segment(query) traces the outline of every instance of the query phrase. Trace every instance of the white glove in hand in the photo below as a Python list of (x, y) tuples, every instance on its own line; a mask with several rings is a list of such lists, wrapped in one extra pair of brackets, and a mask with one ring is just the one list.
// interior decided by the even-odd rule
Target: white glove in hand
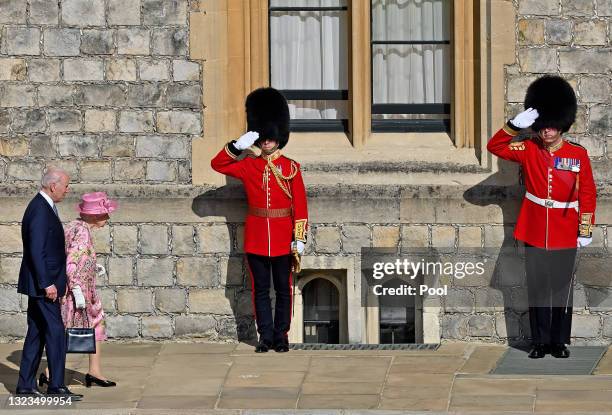
[(72, 290), (73, 295), (75, 300), (76, 308), (79, 309), (84, 309), (85, 307), (85, 299), (82, 293), (80, 286), (75, 286)]
[(592, 243), (592, 237), (578, 237), (577, 244), (578, 247), (585, 247)]
[(243, 151), (252, 146), (259, 137), (259, 135), (257, 132), (249, 131), (240, 137), (234, 144), (235, 147), (239, 150)]
[(297, 250), (298, 254), (300, 254), (300, 255), (304, 252), (305, 246), (304, 242), (300, 241), (294, 241), (291, 243), (291, 247), (292, 251)]
[(528, 108), (528, 109), (520, 113), (514, 118), (510, 122), (518, 128), (522, 129), (530, 127), (535, 121), (539, 115), (536, 109)]
[(100, 277), (106, 274), (106, 270), (104, 266), (99, 264), (96, 264), (96, 266), (97, 276)]

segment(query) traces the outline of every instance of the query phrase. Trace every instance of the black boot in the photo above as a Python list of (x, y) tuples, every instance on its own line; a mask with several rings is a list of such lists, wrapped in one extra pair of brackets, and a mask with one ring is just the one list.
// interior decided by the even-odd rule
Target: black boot
[(260, 340), (258, 344), (255, 349), (255, 352), (258, 353), (264, 353), (268, 352), (271, 346), (271, 344), (270, 343), (265, 341), (266, 340)]
[(531, 349), (528, 355), (529, 358), (533, 359), (537, 359), (544, 358), (546, 354), (546, 349), (544, 345), (542, 344), (534, 344)]
[(551, 346), (551, 355), (556, 358), (567, 358), (570, 356), (570, 352), (567, 347), (563, 344), (556, 344)]
[(284, 353), (289, 351), (289, 345), (287, 340), (281, 340), (283, 341), (279, 341), (275, 342), (274, 349), (276, 352), (280, 353)]

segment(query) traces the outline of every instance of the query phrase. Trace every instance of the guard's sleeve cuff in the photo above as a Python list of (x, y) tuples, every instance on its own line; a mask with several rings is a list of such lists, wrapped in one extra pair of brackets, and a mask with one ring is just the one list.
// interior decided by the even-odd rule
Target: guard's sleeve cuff
[(236, 148), (234, 144), (235, 140), (232, 141), (226, 144), (225, 149), (225, 150), (229, 156), (235, 159), (239, 157), (242, 152), (242, 151)]
[(521, 129), (517, 127), (512, 124), (511, 121), (509, 121), (504, 125), (503, 129), (506, 133), (512, 136), (515, 136), (519, 134), (520, 130)]
[(593, 214), (591, 213), (581, 213), (580, 217), (579, 232), (579, 236), (588, 238), (592, 237), (592, 222)]
[(301, 241), (305, 243), (307, 240), (307, 219), (306, 219), (295, 220), (294, 237), (296, 241)]

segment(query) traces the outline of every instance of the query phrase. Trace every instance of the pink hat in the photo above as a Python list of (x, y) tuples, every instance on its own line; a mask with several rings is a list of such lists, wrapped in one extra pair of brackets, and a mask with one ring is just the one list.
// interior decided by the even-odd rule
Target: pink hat
[(100, 215), (109, 214), (117, 208), (118, 204), (116, 201), (110, 200), (105, 192), (93, 192), (91, 193), (87, 193), (82, 195), (80, 203), (76, 207), (77, 211), (82, 214), (91, 215)]

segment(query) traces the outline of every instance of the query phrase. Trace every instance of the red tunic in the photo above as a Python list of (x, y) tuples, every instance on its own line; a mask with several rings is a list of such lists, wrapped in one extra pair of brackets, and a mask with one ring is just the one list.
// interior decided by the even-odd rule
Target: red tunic
[(590, 236), (590, 228), (595, 220), (596, 192), (589, 157), (586, 149), (579, 145), (563, 140), (561, 145), (551, 151), (540, 144), (537, 140), (531, 139), (510, 144), (512, 140), (519, 132), (507, 126), (495, 133), (488, 143), (487, 148), (493, 154), (503, 159), (521, 163), (527, 191), (540, 199), (550, 199), (560, 202), (572, 202), (578, 200), (579, 208), (554, 208), (543, 206), (525, 198), (522, 205), (514, 232), (515, 238), (537, 247), (549, 249), (576, 248), (580, 229), (580, 236)]
[[(282, 175), (288, 177), (295, 171), (295, 176), (289, 180), (282, 180), (285, 190), (279, 184), (277, 178), (268, 166), (268, 160), (263, 157), (248, 156), (240, 160), (238, 158), (241, 152), (230, 142), (211, 160), (211, 165), (214, 170), (221, 173), (241, 180), (245, 188), (249, 207), (245, 225), (244, 252), (253, 254), (272, 257), (291, 254), (291, 241), (296, 240), (306, 241), (307, 221), (307, 202), (305, 189), (298, 163), (284, 156), (278, 151), (270, 156), (270, 160)], [(263, 212), (270, 212), (271, 217), (263, 216)], [(287, 196), (286, 190), (292, 197)]]

